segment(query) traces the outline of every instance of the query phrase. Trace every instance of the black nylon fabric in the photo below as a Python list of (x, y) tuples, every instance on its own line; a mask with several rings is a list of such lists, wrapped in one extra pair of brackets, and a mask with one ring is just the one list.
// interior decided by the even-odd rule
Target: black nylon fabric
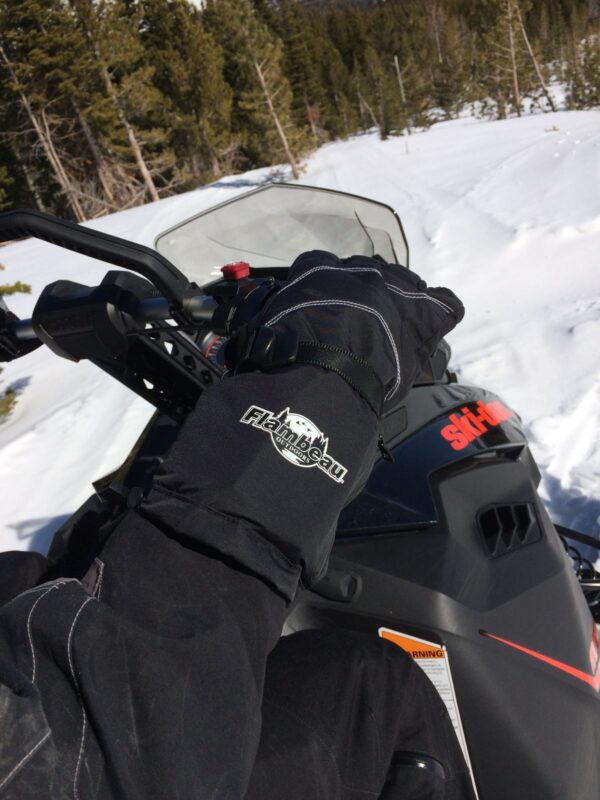
[[(341, 630), (310, 630), (291, 635), (280, 641), (268, 659), (263, 704), (263, 729), (256, 761), (245, 800), (363, 800), (380, 796), (384, 800), (462, 800), (473, 797), (470, 781), (447, 711), (433, 686), (411, 659), (400, 648), (373, 635)], [(425, 754), (441, 766), (442, 778), (425, 773), (414, 764), (416, 753)], [(400, 753), (410, 754), (401, 770), (396, 765)]]
[(441, 760), (447, 776), (442, 800), (472, 800), (464, 765), (448, 716), (427, 678), (400, 649), (378, 637), (341, 631), (309, 631), (278, 640), (287, 611), (284, 599), (261, 580), (197, 548), (184, 547), (131, 510), (115, 531), (83, 583), (66, 578), (35, 587), (13, 599), (0, 610), (0, 796), (3, 800), (207, 800), (361, 800), (380, 796), (388, 800), (438, 800), (421, 775), (403, 775), (398, 783), (392, 763), (396, 752), (409, 748)]
[[(366, 482), (377, 454), (378, 425), (376, 417), (367, 404), (339, 376), (316, 367), (301, 366), (266, 374), (258, 373), (243, 374), (224, 381), (201, 398), (192, 419), (185, 423), (180, 435), (155, 480), (153, 489), (140, 510), (148, 519), (178, 535), (214, 548), (269, 581), (290, 601), (295, 596), (299, 582), (306, 587), (319, 578), (326, 569), (340, 508), (348, 503)], [(347, 471), (339, 482), (318, 466), (305, 467), (290, 462), (277, 448), (269, 431), (240, 421), (251, 408), (260, 409), (255, 415), (257, 423), (262, 413), (299, 415), (302, 419), (293, 418), (300, 429), (311, 422), (327, 439), (323, 452)]]
[(293, 263), (285, 286), (270, 298), (249, 327), (269, 326), (276, 331), (294, 331), (301, 341), (318, 342), (345, 350), (368, 362), (386, 388), (386, 401), (396, 403), (405, 395), (420, 371), (424, 361), (435, 349), (440, 340), (464, 317), (464, 307), (454, 293), (443, 287), (430, 288), (417, 274), (397, 265), (387, 264), (379, 259), (360, 256), (341, 259), (329, 252), (316, 250), (301, 254)]

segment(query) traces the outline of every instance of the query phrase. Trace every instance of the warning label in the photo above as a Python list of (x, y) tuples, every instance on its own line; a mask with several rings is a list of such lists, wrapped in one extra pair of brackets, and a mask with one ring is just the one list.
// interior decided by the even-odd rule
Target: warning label
[[(466, 761), (473, 778), (473, 772), (470, 760), (451, 675), (447, 651), (444, 646), (383, 627), (378, 630), (379, 636), (390, 641), (399, 646), (410, 655), (426, 674), (435, 687), (446, 706), (453, 724)], [(477, 791), (473, 780), (473, 787), (477, 798)]]

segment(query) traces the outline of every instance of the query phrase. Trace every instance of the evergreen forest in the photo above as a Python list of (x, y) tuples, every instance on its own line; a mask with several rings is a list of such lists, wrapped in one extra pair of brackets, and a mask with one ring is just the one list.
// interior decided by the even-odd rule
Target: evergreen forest
[(302, 170), (302, 158), (322, 143), (376, 128), (382, 138), (408, 135), (441, 119), (453, 118), (469, 105), (478, 114), (495, 118), (554, 110), (559, 96), (568, 108), (581, 109), (600, 105), (600, 0), (309, 0), (49, 0), (0, 0), (0, 210), (28, 206), (80, 221), (185, 191), (240, 170), (286, 163), (296, 178)]

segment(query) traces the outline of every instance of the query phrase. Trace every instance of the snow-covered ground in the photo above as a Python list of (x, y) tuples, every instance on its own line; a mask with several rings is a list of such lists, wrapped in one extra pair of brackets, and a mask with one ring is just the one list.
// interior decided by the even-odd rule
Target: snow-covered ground
[[(301, 182), (363, 194), (391, 204), (401, 215), (411, 248), (411, 264), (431, 284), (447, 284), (461, 296), (468, 310), (464, 322), (449, 338), (454, 351), (453, 362), (463, 381), (482, 385), (500, 394), (523, 417), (535, 456), (543, 474), (543, 493), (554, 520), (600, 536), (600, 111), (550, 113), (492, 123), (470, 118), (437, 124), (428, 131), (382, 142), (372, 133), (322, 147), (309, 161)], [(90, 494), (92, 481), (120, 464), (153, 410), (88, 363), (73, 364), (40, 350), (5, 368), (0, 384), (20, 387), (19, 403), (9, 420), (0, 425), (0, 549), (35, 549), (44, 551), (56, 526)], [(259, 170), (183, 195), (93, 221), (90, 226), (151, 245), (157, 233), (182, 219), (266, 180), (270, 170)], [(10, 298), (10, 306), (22, 317), (29, 316), (36, 296), (46, 283), (61, 277), (91, 284), (106, 271), (100, 263), (31, 239), (0, 249), (0, 260), (6, 267), (1, 280), (30, 282), (34, 294)]]

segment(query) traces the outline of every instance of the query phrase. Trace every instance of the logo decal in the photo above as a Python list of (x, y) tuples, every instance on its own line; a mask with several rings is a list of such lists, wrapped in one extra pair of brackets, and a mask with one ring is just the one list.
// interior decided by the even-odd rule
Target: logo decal
[[(536, 651), (485, 631), (480, 630), (480, 634), (517, 650), (523, 653), (570, 675), (582, 681), (590, 686), (598, 692), (600, 692), (600, 661), (597, 660), (595, 666), (592, 666), (593, 672), (590, 674)], [(592, 636), (592, 644), (596, 636), (594, 624)]]
[(513, 412), (508, 409), (499, 401), (487, 403), (479, 401), (474, 411), (467, 407), (461, 408), (462, 414), (451, 414), (448, 418), (452, 424), (445, 426), (440, 432), (443, 438), (450, 442), (453, 449), (458, 451), (463, 449), (476, 438), (488, 432), (488, 430), (513, 417)]
[(327, 453), (328, 439), (308, 418), (292, 412), (287, 408), (278, 414), (269, 411), (257, 406), (250, 406), (239, 421), (268, 433), (275, 448), (287, 461), (296, 466), (306, 468), (317, 467), (335, 482), (342, 484), (348, 470)]

